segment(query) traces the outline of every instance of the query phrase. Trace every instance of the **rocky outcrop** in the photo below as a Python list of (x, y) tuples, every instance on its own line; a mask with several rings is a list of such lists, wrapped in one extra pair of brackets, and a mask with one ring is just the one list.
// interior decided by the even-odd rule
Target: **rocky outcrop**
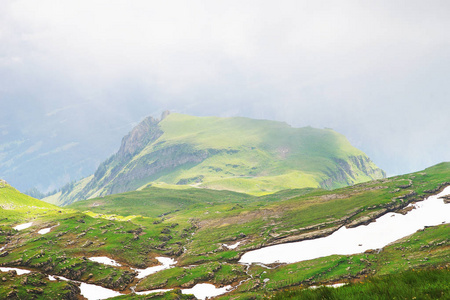
[[(63, 203), (68, 204), (72, 202), (76, 199), (85, 199), (90, 197), (92, 193), (108, 185), (127, 164), (132, 160), (134, 156), (145, 148), (149, 144), (157, 140), (163, 133), (157, 124), (161, 121), (152, 117), (147, 117), (135, 127), (132, 130), (132, 131), (123, 138), (118, 152), (102, 163), (100, 165), (94, 174), (94, 177), (81, 191), (74, 195), (69, 196), (74, 187), (66, 190), (60, 198), (64, 199)], [(166, 111), (161, 115), (161, 120), (165, 118), (170, 113)]]
[(374, 179), (377, 179), (386, 178), (386, 173), (381, 169), (375, 166), (371, 160), (366, 156), (352, 156), (348, 158), (353, 164), (357, 168), (363, 172), (366, 175)]
[(373, 179), (381, 179), (386, 177), (386, 173), (382, 170), (374, 165), (372, 161), (366, 156), (351, 156), (346, 160), (338, 158), (333, 159), (336, 164), (334, 169), (329, 169), (325, 173), (327, 174), (328, 178), (320, 183), (321, 188), (330, 189), (335, 188), (341, 186), (352, 185), (355, 183), (359, 173), (362, 173), (367, 176)]
[(117, 158), (122, 159), (130, 157), (142, 150), (148, 143), (155, 140), (162, 135), (162, 130), (157, 126), (160, 121), (152, 117), (148, 117), (145, 119), (135, 127), (134, 127), (132, 131), (122, 139), (121, 147), (117, 153)]
[(8, 183), (4, 180), (0, 179), (0, 188), (2, 188), (8, 186)]
[(440, 198), (444, 200), (443, 201), (447, 204), (450, 204), (450, 196), (444, 196)]
[(77, 283), (76, 283), (69, 281), (63, 289), (63, 299), (69, 300), (73, 300), (80, 299), (81, 295), (81, 291)]
[(269, 245), (274, 245), (286, 243), (295, 242), (319, 238), (327, 236), (331, 234), (340, 228), (340, 226), (334, 226), (336, 227), (332, 227), (320, 230), (317, 230), (296, 235), (293, 235), (281, 238), (277, 237), (273, 238), (276, 239), (266, 244)]
[(135, 184), (143, 179), (149, 178), (167, 170), (170, 170), (186, 164), (197, 164), (203, 161), (208, 157), (219, 152), (215, 149), (199, 150), (195, 150), (191, 145), (183, 144), (176, 144), (178, 145), (169, 146), (152, 152), (130, 163), (125, 172), (121, 172), (110, 184), (105, 190), (105, 194), (113, 194), (133, 190), (140, 186)]

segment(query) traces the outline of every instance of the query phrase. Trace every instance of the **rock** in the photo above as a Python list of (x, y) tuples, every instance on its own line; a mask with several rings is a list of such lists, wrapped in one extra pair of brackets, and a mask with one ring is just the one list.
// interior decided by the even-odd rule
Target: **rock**
[(18, 299), (17, 291), (13, 290), (12, 289), (9, 293), (8, 291), (7, 298), (8, 299)]
[(182, 288), (189, 288), (195, 285), (196, 284), (195, 280), (191, 280), (181, 285)]
[(14, 260), (9, 262), (9, 265), (15, 266), (19, 266), (23, 264), (23, 262), (24, 262), (22, 258), (18, 258), (20, 259)]
[(168, 241), (172, 239), (173, 237), (170, 235), (166, 235), (168, 236), (162, 235), (164, 236), (161, 236), (158, 238), (162, 241)]
[(449, 204), (450, 202), (450, 196), (447, 195), (445, 196), (440, 197), (440, 199), (443, 199), (444, 203)]
[(64, 299), (71, 300), (76, 300), (81, 298), (81, 291), (77, 283), (72, 282), (68, 282), (65, 288), (63, 289), (66, 291), (68, 291), (68, 293), (66, 293)]
[(86, 232), (84, 232), (80, 233), (78, 236), (77, 234), (77, 238), (78, 238), (82, 237), (86, 235)]
[(163, 234), (170, 234), (170, 232), (171, 232), (169, 228), (165, 227), (161, 232)]
[(7, 251), (2, 252), (0, 253), (0, 257), (4, 257), (8, 255), (10, 253)]
[(37, 288), (35, 289), (28, 289), (26, 290), (28, 294), (43, 294), (44, 290), (41, 288)]
[(88, 241), (87, 240), (85, 244), (80, 247), (84, 248), (87, 247), (93, 244), (93, 242), (89, 240)]

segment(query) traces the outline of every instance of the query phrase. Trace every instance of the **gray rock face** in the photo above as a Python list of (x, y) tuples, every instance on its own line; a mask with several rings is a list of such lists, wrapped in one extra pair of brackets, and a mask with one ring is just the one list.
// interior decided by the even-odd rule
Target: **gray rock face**
[(327, 189), (334, 188), (333, 184), (337, 182), (346, 183), (346, 185), (351, 185), (355, 183), (353, 180), (357, 177), (357, 172), (359, 171), (371, 178), (376, 179), (386, 178), (386, 173), (381, 169), (372, 167), (371, 161), (368, 157), (360, 156), (351, 156), (348, 161), (341, 159), (335, 159), (336, 165), (336, 170), (328, 170), (327, 174), (329, 178), (321, 182), (320, 186)]
[(129, 134), (125, 136), (122, 140), (121, 146), (117, 154), (117, 158), (124, 158), (129, 157), (133, 155), (141, 150), (150, 142), (155, 140), (162, 135), (162, 131), (158, 127), (159, 120), (155, 119), (152, 117), (147, 117), (132, 130)]

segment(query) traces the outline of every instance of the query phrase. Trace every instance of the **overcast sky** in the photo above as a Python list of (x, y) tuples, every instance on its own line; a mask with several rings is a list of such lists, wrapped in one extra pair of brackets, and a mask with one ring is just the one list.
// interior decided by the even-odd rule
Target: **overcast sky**
[(442, 161), (450, 160), (450, 81), (450, 1), (423, 1), (184, 1), (52, 0), (1, 0), (0, 6), (0, 138), (7, 142), (19, 134), (25, 139), (48, 132), (55, 126), (66, 139), (52, 149), (84, 144), (88, 133), (93, 136), (108, 135), (108, 153), (119, 146), (121, 136), (148, 114), (156, 116), (165, 109), (194, 115), (243, 116), (284, 121), (294, 126), (330, 127), (346, 135), (353, 145), (363, 150), (390, 175), (415, 171)]

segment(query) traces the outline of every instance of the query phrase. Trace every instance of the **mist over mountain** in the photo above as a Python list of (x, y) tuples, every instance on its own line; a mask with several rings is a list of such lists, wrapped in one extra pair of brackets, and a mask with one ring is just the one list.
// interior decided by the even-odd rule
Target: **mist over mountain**
[(286, 122), (296, 127), (332, 128), (345, 136), (390, 175), (412, 172), (442, 161), (450, 161), (448, 127), (450, 59), (449, 3), (445, 1), (409, 1), (407, 9), (398, 1), (379, 1), (371, 3), (323, 1), (319, 2), (285, 1), (282, 5), (268, 1), (219, 1), (206, 4), (202, 1), (161, 3), (137, 1), (127, 5), (118, 0), (109, 1), (107, 8), (99, 1), (9, 1), (0, 2), (0, 22), (2, 26), (0, 56), (0, 176), (22, 191), (34, 187), (46, 192), (89, 174), (119, 147), (120, 139), (148, 115), (158, 117), (163, 110), (199, 116), (237, 116)]

